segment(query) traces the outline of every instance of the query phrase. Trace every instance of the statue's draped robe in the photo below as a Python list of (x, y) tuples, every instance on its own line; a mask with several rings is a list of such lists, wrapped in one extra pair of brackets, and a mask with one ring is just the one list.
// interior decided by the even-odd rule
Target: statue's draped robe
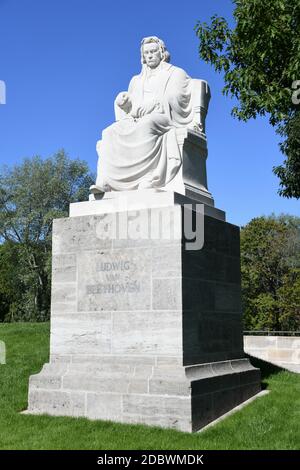
[(97, 150), (99, 155), (97, 180), (96, 185), (102, 188), (117, 190), (127, 190), (136, 189), (142, 181), (149, 181), (153, 187), (162, 187), (174, 176), (181, 164), (181, 156), (177, 141), (175, 128), (185, 127), (193, 120), (192, 93), (192, 79), (181, 69), (161, 61), (158, 71), (150, 78), (145, 67), (140, 75), (134, 76), (130, 83), (128, 91), (132, 104), (132, 110), (144, 105), (154, 100), (161, 105), (150, 113), (136, 119), (121, 110), (118, 113), (120, 119), (104, 130), (102, 134), (102, 140), (97, 143)]

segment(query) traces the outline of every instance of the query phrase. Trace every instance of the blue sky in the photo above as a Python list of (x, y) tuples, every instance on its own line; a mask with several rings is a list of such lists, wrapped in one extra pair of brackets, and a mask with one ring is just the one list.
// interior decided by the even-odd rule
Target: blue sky
[(63, 147), (72, 159), (78, 157), (87, 161), (91, 169), (95, 172), (97, 160), (95, 145), (101, 134), (101, 130), (113, 121), (113, 101), (119, 91), (126, 90), (131, 77), (140, 71), (139, 43), (143, 36), (156, 35), (163, 39), (171, 53), (171, 63), (183, 68), (191, 77), (207, 79), (213, 92), (207, 124), (209, 155), (207, 164), (209, 188), (215, 199), (216, 206), (226, 211), (228, 221), (242, 226), (255, 216), (286, 212), (292, 214), (299, 214), (299, 201), (280, 198), (277, 193), (278, 179), (272, 174), (272, 167), (282, 162), (282, 156), (278, 148), (278, 138), (266, 119), (257, 119), (244, 124), (232, 118), (230, 114), (233, 102), (221, 94), (223, 84), (222, 77), (214, 72), (212, 68), (199, 60), (197, 51), (198, 43), (194, 30), (197, 20), (206, 21), (216, 12), (232, 21), (232, 4), (230, 0), (193, 0), (184, 2), (177, 0), (149, 1), (141, 0), (115, 1), (89, 0), (0, 0), (0, 79), (5, 81), (7, 89), (7, 103), (0, 106), (0, 163), (17, 164), (25, 157), (36, 155), (46, 157)]

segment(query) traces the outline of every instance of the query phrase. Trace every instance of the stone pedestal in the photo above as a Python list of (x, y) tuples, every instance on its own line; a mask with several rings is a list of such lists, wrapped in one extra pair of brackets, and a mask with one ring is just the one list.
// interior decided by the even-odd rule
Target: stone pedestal
[[(204, 246), (198, 250), (188, 250), (184, 234), (186, 213), (182, 205), (174, 203), (164, 207), (78, 216), (55, 220), (53, 230), (53, 265), (50, 361), (39, 374), (30, 377), (29, 398), (29, 412), (56, 415), (81, 416), (127, 423), (141, 423), (171, 428), (189, 432), (196, 431), (260, 391), (260, 373), (244, 358), (241, 315), (239, 228), (203, 213), (197, 223), (204, 223)], [(100, 200), (89, 204), (101, 204)]]

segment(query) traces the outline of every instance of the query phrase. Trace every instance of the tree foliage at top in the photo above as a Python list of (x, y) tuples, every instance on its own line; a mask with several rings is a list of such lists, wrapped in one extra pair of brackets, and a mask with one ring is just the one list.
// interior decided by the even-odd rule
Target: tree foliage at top
[(234, 12), (235, 26), (232, 30), (225, 19), (216, 15), (211, 18), (211, 24), (197, 22), (195, 30), (200, 41), (199, 50), (200, 57), (214, 67), (216, 71), (224, 73), (225, 85), (222, 92), (238, 99), (238, 106), (233, 108), (232, 113), (235, 117), (246, 121), (259, 115), (264, 115), (268, 114), (271, 125), (276, 126), (278, 132), (283, 138), (280, 147), (285, 156), (283, 164), (272, 169), (280, 179), (280, 188), (279, 192), (282, 196), (300, 198), (300, 117), (299, 106), (292, 103), (293, 82), (300, 79), (300, 0), (233, 0), (235, 7)]
[(43, 320), (49, 317), (50, 302), (51, 248), (52, 220), (61, 217), (68, 216), (69, 202), (87, 200), (89, 188), (93, 181), (86, 163), (79, 160), (70, 160), (64, 151), (60, 151), (52, 157), (46, 159), (36, 156), (31, 159), (25, 159), (23, 163), (12, 168), (4, 167), (0, 174), (0, 236), (2, 244), (0, 248), (0, 319), (13, 320), (23, 319), (32, 320)]

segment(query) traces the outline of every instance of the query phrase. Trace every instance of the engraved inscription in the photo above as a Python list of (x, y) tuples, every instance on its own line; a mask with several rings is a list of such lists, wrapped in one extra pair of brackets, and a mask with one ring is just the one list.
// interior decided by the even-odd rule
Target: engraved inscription
[(87, 294), (104, 294), (135, 293), (140, 292), (140, 284), (137, 280), (132, 282), (128, 282), (120, 284), (120, 283), (101, 284), (93, 285), (88, 285), (87, 288)]
[(136, 293), (140, 291), (140, 283), (136, 280), (128, 282), (120, 282), (121, 277), (119, 272), (127, 271), (136, 266), (132, 266), (129, 260), (119, 260), (121, 261), (105, 262), (98, 262), (96, 265), (96, 272), (101, 272), (105, 273), (105, 278), (108, 283), (104, 283), (93, 285), (87, 285), (86, 290), (87, 294), (115, 294)]
[(130, 269), (130, 261), (126, 260), (127, 261), (109, 262), (103, 262), (97, 263), (96, 268), (97, 272), (103, 272), (118, 271), (118, 270), (122, 271), (126, 271)]
[(139, 250), (129, 250), (119, 249), (112, 251), (100, 251), (80, 253), (78, 256), (78, 311), (128, 310), (149, 310), (151, 303), (151, 251), (144, 248)]

